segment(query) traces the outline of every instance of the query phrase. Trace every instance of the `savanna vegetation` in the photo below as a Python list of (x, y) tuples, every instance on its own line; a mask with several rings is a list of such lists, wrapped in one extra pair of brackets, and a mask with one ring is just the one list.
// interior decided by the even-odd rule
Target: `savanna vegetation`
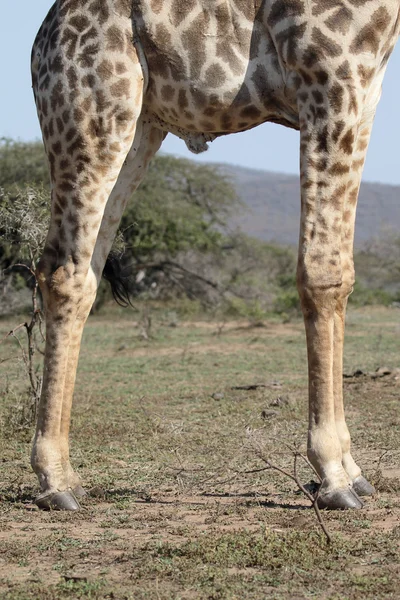
[[(264, 455), (282, 468), (293, 473), (293, 450), (305, 454), (307, 410), (307, 375), (304, 334), (295, 287), (295, 250), (260, 242), (230, 230), (229, 218), (240, 202), (228, 179), (217, 169), (165, 156), (157, 157), (124, 217), (113, 253), (113, 264), (131, 295), (134, 307), (120, 308), (112, 302), (107, 282), (102, 283), (95, 308), (86, 326), (78, 374), (72, 424), (72, 460), (89, 491), (80, 514), (42, 513), (33, 505), (38, 485), (28, 463), (37, 399), (40, 393), (43, 334), (33, 269), (43, 246), (49, 214), (47, 169), (41, 144), (4, 140), (0, 146), (0, 266), (2, 270), (0, 308), (0, 597), (6, 600), (56, 600), (64, 598), (132, 599), (285, 600), (313, 598), (359, 600), (397, 598), (400, 554), (399, 388), (400, 382), (398, 309), (400, 278), (400, 242), (394, 238), (373, 242), (356, 256), (359, 279), (348, 316), (344, 365), (347, 418), (353, 437), (355, 457), (378, 491), (361, 512), (324, 513), (323, 518), (333, 540), (328, 546), (309, 503), (292, 480), (265, 466)], [(297, 472), (303, 484), (314, 476), (301, 460)]]
[[(130, 295), (143, 300), (188, 299), (201, 302), (204, 308), (257, 321), (273, 312), (288, 318), (300, 312), (295, 282), (296, 257), (294, 248), (265, 243), (231, 230), (229, 217), (240, 208), (240, 201), (228, 178), (218, 168), (160, 154), (152, 163), (147, 176), (125, 211), (116, 243), (105, 273), (116, 269)], [(47, 165), (42, 144), (38, 142), (18, 142), (4, 138), (0, 144), (0, 268), (2, 274), (0, 294), (0, 314), (10, 314), (27, 305), (26, 288), (33, 284), (31, 276), (21, 265), (37, 260), (44, 242), (50, 209)], [(390, 237), (384, 240), (375, 240), (356, 255), (357, 284), (350, 301), (357, 305), (382, 304), (387, 305), (400, 300), (400, 238)], [(100, 287), (94, 311), (110, 298), (109, 288), (103, 283)]]
[[(264, 599), (287, 600), (312, 598), (362, 600), (397, 598), (400, 554), (399, 388), (398, 351), (399, 325), (395, 309), (375, 307), (353, 308), (349, 313), (345, 359), (345, 394), (348, 420), (353, 436), (355, 457), (379, 492), (359, 511), (324, 513), (323, 518), (333, 540), (328, 547), (309, 504), (292, 481), (265, 467), (259, 456), (260, 449), (284, 469), (293, 469), (293, 456), (288, 444), (305, 453), (307, 421), (307, 374), (303, 326), (300, 320), (283, 324), (279, 318), (265, 320), (264, 327), (250, 327), (247, 318), (221, 323), (192, 312), (193, 302), (185, 315), (168, 306), (153, 307), (151, 329), (145, 328), (144, 315), (116, 307), (92, 316), (86, 326), (77, 383), (71, 432), (72, 460), (90, 493), (77, 514), (43, 513), (33, 505), (38, 483), (28, 464), (33, 426), (21, 423), (21, 398), (26, 387), (19, 347), (15, 338), (0, 345), (3, 392), (0, 407), (1, 430), (0, 435), (0, 597), (9, 600), (55, 600), (66, 598), (131, 599), (217, 599), (221, 600)], [(304, 484), (314, 476), (299, 463), (299, 475)], [(4, 334), (15, 325), (15, 317), (0, 322)], [(375, 377), (376, 368), (386, 366), (386, 375)]]

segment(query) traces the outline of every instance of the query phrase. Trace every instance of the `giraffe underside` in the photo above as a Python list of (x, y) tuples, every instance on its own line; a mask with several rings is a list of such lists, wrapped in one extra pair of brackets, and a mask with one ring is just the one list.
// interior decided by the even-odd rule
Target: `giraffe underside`
[[(346, 7), (319, 0), (254, 0), (108, 0), (100, 3), (95, 0), (59, 0), (52, 8), (39, 33), (33, 49), (33, 57), (39, 56), (42, 69), (32, 70), (41, 90), (46, 91), (53, 73), (57, 75), (67, 57), (88, 74), (79, 83), (74, 66), (67, 71), (67, 81), (53, 86), (54, 103), (59, 101), (61, 89), (80, 94), (84, 110), (94, 100), (104, 114), (99, 86), (109, 77), (109, 69), (115, 69), (121, 80), (115, 95), (124, 97), (129, 83), (126, 79), (130, 66), (113, 60), (113, 53), (123, 59), (136, 51), (140, 59), (144, 79), (143, 116), (164, 131), (173, 133), (185, 140), (190, 150), (200, 152), (207, 149), (207, 143), (219, 136), (247, 130), (269, 121), (299, 130), (299, 101), (311, 104), (307, 117), (314, 121), (325, 118), (322, 91), (330, 81), (330, 101), (338, 114), (345, 108), (355, 110), (352, 77), (363, 79), (362, 84), (367, 89), (378, 68), (376, 53), (384, 56), (383, 67), (394, 45), (392, 38), (383, 44), (370, 29), (375, 21), (379, 32), (389, 32), (396, 0), (383, 0), (379, 8), (370, 0), (345, 0)], [(107, 23), (112, 13), (110, 7), (131, 25), (124, 31)], [(99, 29), (106, 41), (106, 60), (97, 55)], [(349, 47), (356, 60), (351, 67), (347, 58)], [(87, 9), (97, 25), (84, 16)], [(360, 20), (360, 26), (354, 19), (356, 9)], [(57, 54), (57, 46), (64, 47), (63, 54)], [(312, 87), (314, 97), (305, 98)]]
[(280, 62), (276, 46), (268, 27), (265, 2), (238, 2), (230, 0), (219, 4), (197, 0), (186, 3), (168, 0), (159, 4), (155, 12), (153, 4), (146, 1), (134, 2), (133, 23), (137, 43), (143, 54), (147, 88), (144, 103), (148, 112), (160, 127), (177, 135), (185, 140), (191, 150), (195, 152), (206, 150), (206, 141), (211, 141), (218, 136), (247, 130), (267, 121), (278, 123), (295, 129), (299, 128), (298, 112), (290, 74)]
[[(142, 58), (146, 89), (143, 108), (156, 125), (183, 138), (191, 150), (198, 152), (207, 149), (206, 143), (219, 136), (250, 129), (268, 121), (296, 129), (300, 129), (299, 104), (311, 104), (307, 118), (315, 122), (327, 117), (322, 91), (330, 81), (332, 105), (337, 103), (336, 115), (340, 113), (347, 103), (349, 111), (357, 111), (353, 79), (361, 80), (370, 97), (366, 102), (374, 107), (381, 81), (377, 76), (375, 90), (370, 85), (373, 79), (385, 65), (393, 47), (393, 37), (388, 35), (396, 15), (396, 0), (383, 0), (379, 6), (372, 0), (346, 0), (339, 2), (316, 0), (259, 0), (251, 2), (247, 0), (132, 0), (132, 17), (134, 42)], [(383, 57), (380, 66), (376, 55)], [(348, 56), (356, 57), (351, 64)], [(314, 97), (307, 97), (312, 89)]]

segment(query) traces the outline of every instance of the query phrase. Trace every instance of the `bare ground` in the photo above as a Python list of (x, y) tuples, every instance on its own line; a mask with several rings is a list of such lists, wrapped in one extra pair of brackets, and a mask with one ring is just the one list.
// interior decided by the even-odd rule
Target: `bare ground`
[[(282, 442), (305, 448), (306, 416), (306, 383), (304, 337), (301, 323), (288, 324), (270, 323), (265, 327), (250, 330), (245, 323), (228, 324), (220, 336), (214, 323), (185, 323), (176, 328), (159, 325), (149, 342), (139, 341), (136, 326), (128, 319), (93, 318), (88, 323), (77, 390), (72, 432), (73, 460), (89, 490), (79, 514), (40, 512), (33, 503), (37, 487), (28, 462), (31, 430), (17, 430), (14, 420), (24, 376), (20, 363), (7, 363), (8, 392), (3, 401), (0, 476), (0, 597), (5, 599), (112, 598), (207, 598), (214, 599), (259, 598), (294, 599), (314, 597), (332, 599), (398, 598), (400, 546), (399, 390), (397, 313), (382, 311), (356, 311), (349, 316), (345, 369), (348, 374), (360, 368), (365, 374), (343, 380), (356, 458), (377, 489), (377, 494), (366, 502), (364, 510), (324, 513), (324, 520), (334, 540), (328, 547), (307, 501), (292, 482), (271, 471), (259, 471), (263, 466), (253, 449), (260, 447), (280, 465), (292, 469), (293, 458)], [(392, 372), (374, 380), (370, 374), (385, 364)], [(231, 389), (255, 382), (264, 386), (251, 390)], [(303, 467), (300, 471), (303, 482), (313, 476)]]

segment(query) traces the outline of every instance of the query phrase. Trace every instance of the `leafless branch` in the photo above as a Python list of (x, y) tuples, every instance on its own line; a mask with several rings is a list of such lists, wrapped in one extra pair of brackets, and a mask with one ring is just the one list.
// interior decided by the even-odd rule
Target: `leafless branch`
[(297, 447), (290, 444), (281, 439), (278, 440), (277, 438), (271, 438), (271, 440), (275, 440), (276, 441), (281, 445), (285, 446), (295, 457), (296, 455), (304, 461), (307, 466), (311, 469), (317, 478), (320, 483), (321, 483), (321, 479), (318, 473), (314, 467), (305, 455), (300, 452)]
[(35, 277), (35, 273), (33, 269), (29, 266), (27, 264), (21, 263), (15, 263), (8, 268), (4, 270), (6, 271), (10, 271), (16, 267), (23, 268), (29, 271), (33, 277)]
[(21, 328), (26, 326), (26, 322), (18, 326), (13, 330), (8, 333), (3, 340), (8, 338), (9, 337), (13, 337), (17, 342), (20, 348), (22, 357), (26, 368), (28, 368), (28, 359), (26, 355), (26, 353), (21, 341), (17, 335), (16, 336), (16, 331), (17, 331)]
[[(35, 261), (31, 249), (31, 266), (17, 263), (12, 267), (22, 267), (26, 269), (31, 273), (35, 280), (31, 295), (32, 309), (30, 320), (18, 325), (8, 332), (1, 341), (2, 342), (11, 337), (17, 341), (26, 370), (30, 385), (29, 390), (29, 409), (30, 416), (29, 421), (36, 419), (37, 407), (41, 393), (42, 385), (42, 377), (37, 375), (35, 367), (35, 355), (36, 351), (40, 351), (36, 343), (35, 336), (35, 329), (39, 329), (43, 342), (44, 338), (42, 327), (42, 314), (38, 305), (37, 296), (38, 284), (34, 270), (35, 266)], [(25, 329), (27, 338), (27, 348), (25, 347), (17, 333), (20, 329)]]
[(328, 544), (332, 543), (332, 538), (325, 525), (320, 511), (318, 505), (318, 493), (314, 496), (304, 487), (299, 478), (297, 471), (297, 462), (299, 457), (303, 459), (308, 464), (308, 460), (297, 451), (293, 449), (294, 461), (293, 473), (290, 472), (271, 462), (269, 458), (265, 457), (261, 450), (257, 449), (256, 452), (257, 456), (267, 465), (267, 468), (274, 470), (294, 481), (298, 487), (311, 503), (311, 505), (315, 512), (319, 524), (326, 538)]
[(162, 263), (162, 265), (172, 267), (182, 272), (187, 274), (196, 279), (205, 283), (209, 286), (215, 289), (219, 290), (219, 285), (215, 282), (196, 273), (184, 267), (178, 263), (169, 260)]

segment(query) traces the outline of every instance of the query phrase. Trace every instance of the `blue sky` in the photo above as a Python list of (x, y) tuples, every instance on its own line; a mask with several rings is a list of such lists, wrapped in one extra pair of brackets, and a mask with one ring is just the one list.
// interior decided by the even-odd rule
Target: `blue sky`
[[(30, 140), (41, 137), (30, 87), (30, 78), (29, 67), (31, 45), (41, 22), (52, 4), (52, 0), (20, 0), (16, 1), (4, 0), (2, 8), (2, 17), (0, 23), (0, 70), (3, 84), (0, 99), (0, 135), (26, 140)], [(293, 173), (298, 173), (298, 133), (275, 124), (266, 124), (251, 131), (218, 139), (210, 145), (210, 150), (196, 159), (201, 161), (226, 162), (252, 168)], [(400, 184), (400, 42), (390, 61), (383, 89), (383, 95), (378, 110), (364, 174), (364, 180)], [(163, 146), (164, 151), (194, 159), (194, 154), (189, 153), (182, 141), (169, 134)]]

